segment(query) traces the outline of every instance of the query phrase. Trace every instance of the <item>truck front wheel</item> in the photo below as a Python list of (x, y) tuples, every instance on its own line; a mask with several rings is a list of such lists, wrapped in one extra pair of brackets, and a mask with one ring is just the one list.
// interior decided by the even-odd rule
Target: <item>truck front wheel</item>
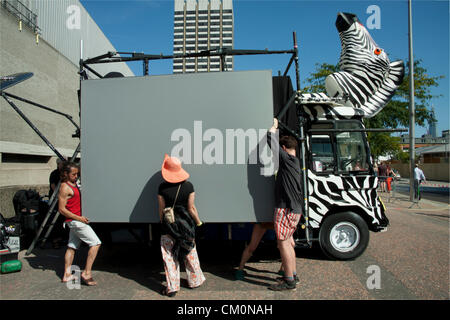
[(341, 212), (343, 213), (334, 214), (326, 217), (320, 228), (319, 236), (319, 240), (322, 251), (330, 258), (340, 260), (346, 260), (353, 259), (361, 255), (365, 250), (369, 241), (369, 232), (367, 224), (360, 216), (353, 212)]

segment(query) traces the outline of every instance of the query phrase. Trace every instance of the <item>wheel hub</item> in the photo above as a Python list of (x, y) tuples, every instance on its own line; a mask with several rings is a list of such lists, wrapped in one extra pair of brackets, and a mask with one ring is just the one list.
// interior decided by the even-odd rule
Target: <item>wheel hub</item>
[(342, 222), (335, 225), (332, 229), (330, 233), (330, 242), (333, 247), (337, 250), (341, 252), (348, 252), (354, 249), (359, 244), (360, 240), (360, 233), (357, 227), (353, 224), (349, 222)]

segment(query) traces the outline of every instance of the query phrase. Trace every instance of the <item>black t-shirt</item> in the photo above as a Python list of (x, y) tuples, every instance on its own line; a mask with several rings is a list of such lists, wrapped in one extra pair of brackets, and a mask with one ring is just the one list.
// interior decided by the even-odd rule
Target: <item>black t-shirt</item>
[(275, 204), (276, 208), (288, 208), (292, 209), (293, 213), (301, 213), (302, 211), (303, 191), (302, 193), (300, 162), (298, 158), (288, 154), (288, 153), (281, 148), (277, 139), (274, 139), (274, 145), (271, 144), (271, 132), (268, 132), (267, 137), (268, 144), (273, 151), (278, 149), (279, 155), (279, 166), (275, 183)]
[(51, 197), (53, 193), (53, 190), (51, 188), (51, 184), (54, 184), (55, 186), (56, 187), (60, 180), (60, 171), (57, 169), (55, 169), (55, 170), (51, 172), (49, 179), (50, 188), (49, 191), (49, 197)]
[[(170, 207), (174, 206), (174, 202), (180, 183), (172, 183), (164, 182), (159, 185), (158, 191), (158, 195), (160, 195), (164, 198), (165, 202), (165, 207)], [(187, 181), (183, 181), (185, 182), (181, 182), (181, 187), (175, 205), (181, 205), (188, 210), (188, 203), (189, 195), (194, 192), (194, 188), (191, 182)]]

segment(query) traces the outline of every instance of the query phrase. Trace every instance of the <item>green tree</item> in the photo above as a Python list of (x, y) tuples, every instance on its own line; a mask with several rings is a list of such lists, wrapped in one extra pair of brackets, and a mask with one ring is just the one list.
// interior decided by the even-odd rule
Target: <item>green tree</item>
[(340, 70), (337, 65), (333, 65), (326, 63), (321, 64), (317, 63), (315, 65), (316, 69), (315, 72), (311, 73), (309, 77), (305, 81), (305, 86), (301, 92), (308, 93), (315, 93), (326, 92), (325, 85), (325, 78), (329, 75)]
[[(375, 116), (369, 119), (364, 119), (364, 123), (367, 128), (405, 128), (409, 127), (409, 82), (410, 76), (409, 63), (406, 64), (405, 76), (402, 83), (399, 87), (389, 103)], [(431, 99), (439, 96), (431, 94), (431, 88), (439, 86), (439, 80), (445, 76), (431, 76), (427, 73), (427, 69), (422, 65), (422, 60), (414, 60), (415, 121), (417, 125), (424, 126), (428, 123), (436, 121), (433, 116), (432, 112), (429, 110)], [(400, 147), (398, 138), (392, 136), (388, 133), (368, 133), (368, 139), (371, 146), (372, 155), (376, 158), (383, 155), (394, 155), (399, 154)], [(339, 71), (338, 66), (325, 63), (320, 64), (316, 63), (316, 69), (304, 82), (304, 87), (303, 92), (310, 93), (326, 92), (325, 85), (325, 79), (329, 74)]]

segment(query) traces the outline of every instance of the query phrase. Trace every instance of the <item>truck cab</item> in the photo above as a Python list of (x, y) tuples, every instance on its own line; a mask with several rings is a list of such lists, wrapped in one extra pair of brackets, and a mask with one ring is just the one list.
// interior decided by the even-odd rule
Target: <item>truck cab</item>
[[(374, 171), (369, 146), (362, 119), (343, 119), (317, 116), (317, 112), (315, 117), (311, 117), (305, 124), (306, 139), (305, 144), (307, 187), (305, 201), (305, 222), (304, 229), (308, 228), (312, 236), (312, 240), (317, 240), (323, 252), (331, 258), (345, 260), (355, 258), (363, 253), (369, 242), (369, 231), (377, 232), (386, 230), (389, 222), (385, 214), (385, 208), (377, 193), (378, 179)], [(304, 105), (298, 107), (309, 108)]]

